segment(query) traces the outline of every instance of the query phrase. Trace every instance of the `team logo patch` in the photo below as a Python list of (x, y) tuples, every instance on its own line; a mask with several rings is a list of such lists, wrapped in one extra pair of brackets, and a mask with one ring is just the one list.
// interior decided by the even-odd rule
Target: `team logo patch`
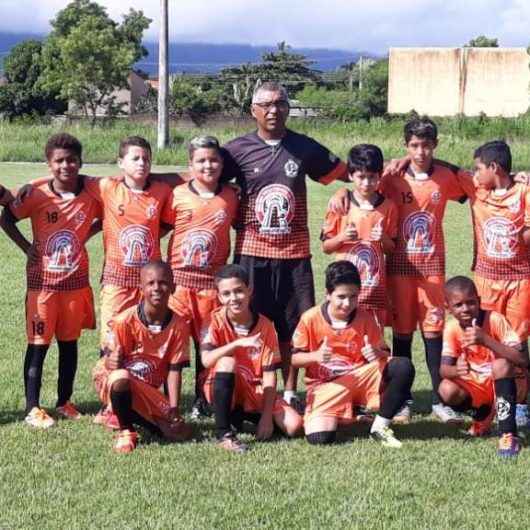
[(76, 212), (75, 219), (78, 224), (82, 224), (86, 219), (86, 214), (82, 211)]
[(498, 421), (503, 421), (507, 420), (510, 414), (510, 410), (511, 408), (510, 404), (506, 399), (502, 397), (498, 397), (496, 401), (496, 407), (497, 417)]
[(357, 268), (361, 277), (361, 285), (364, 287), (374, 287), (380, 284), (381, 263), (378, 254), (371, 245), (361, 241), (355, 243), (348, 252), (347, 259), (353, 263)]
[(295, 178), (298, 174), (299, 166), (296, 162), (291, 159), (290, 159), (285, 163), (284, 167), (285, 175), (290, 178)]
[(181, 247), (181, 253), (185, 266), (191, 266), (201, 268), (207, 268), (215, 254), (217, 247), (217, 239), (214, 233), (206, 229), (201, 229), (188, 232), (184, 238)]
[(263, 188), (259, 193), (256, 202), (255, 210), (256, 216), (260, 224), (259, 232), (262, 234), (279, 235), (287, 234), (291, 232), (290, 224), (294, 216), (295, 210), (295, 199), (293, 194), (287, 186), (279, 184), (273, 184)]
[(134, 358), (129, 361), (125, 363), (124, 368), (136, 378), (146, 383), (151, 384), (157, 384), (156, 367), (153, 362), (147, 359), (141, 358)]
[(431, 202), (435, 204), (439, 203), (442, 197), (440, 192), (438, 191), (434, 191), (431, 195)]
[(319, 364), (318, 373), (318, 379), (323, 382), (332, 380), (342, 376), (351, 371), (353, 367), (351, 363), (343, 359), (333, 359), (327, 362)]
[(119, 246), (123, 254), (123, 266), (140, 267), (148, 263), (152, 255), (154, 248), (154, 242), (153, 237), (149, 229), (141, 225), (130, 225), (121, 231), (119, 238)]
[(428, 309), (428, 311), (426, 317), (426, 321), (428, 324), (435, 325), (440, 323), (443, 322), (444, 316), (444, 312), (443, 308), (435, 307)]
[(75, 270), (79, 264), (80, 258), (80, 253), (81, 245), (75, 233), (69, 230), (61, 230), (53, 234), (47, 241), (45, 247), (45, 254), (48, 259), (47, 270), (55, 272), (63, 272)]
[(150, 204), (146, 209), (146, 215), (148, 219), (151, 219), (155, 217), (157, 212), (157, 208), (155, 204)]
[(406, 218), (403, 224), (403, 237), (406, 243), (406, 252), (412, 254), (427, 254), (434, 251), (433, 237), (435, 221), (434, 217), (428, 212), (419, 211), (411, 214)]
[(504, 259), (512, 258), (516, 255), (517, 239), (517, 229), (511, 221), (503, 217), (492, 217), (484, 224), (483, 233), (484, 242), (487, 256), (495, 258)]
[(520, 209), (520, 201), (521, 200), (517, 199), (507, 205), (508, 209), (511, 213), (517, 213)]
[(223, 209), (221, 209), (215, 214), (214, 218), (214, 222), (215, 226), (219, 226), (223, 225), (226, 221), (228, 217), (228, 216), (227, 212)]

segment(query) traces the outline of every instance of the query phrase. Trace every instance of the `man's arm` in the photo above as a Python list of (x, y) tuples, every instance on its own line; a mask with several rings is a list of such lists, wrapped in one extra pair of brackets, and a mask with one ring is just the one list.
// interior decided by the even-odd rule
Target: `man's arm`
[(151, 180), (163, 182), (172, 188), (173, 188), (189, 180), (189, 176), (187, 172), (183, 172), (182, 174), (176, 172), (172, 173), (151, 173), (149, 177)]

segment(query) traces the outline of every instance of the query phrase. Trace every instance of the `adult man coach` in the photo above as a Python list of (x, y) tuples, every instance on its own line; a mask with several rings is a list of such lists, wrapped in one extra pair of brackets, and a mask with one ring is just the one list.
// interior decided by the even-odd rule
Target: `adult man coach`
[(326, 148), (314, 140), (285, 128), (289, 112), (289, 103), (286, 88), (275, 82), (265, 82), (253, 94), (251, 110), (257, 124), (257, 131), (238, 137), (225, 145), (225, 160), (223, 176), (227, 179), (235, 178), (242, 192), (239, 214), (236, 223), (235, 261), (248, 270), (254, 294), (253, 302), (255, 311), (264, 314), (273, 321), (279, 337), (285, 387), (284, 398), (290, 403), (295, 396), (296, 384), (296, 372), (292, 369), (290, 361), (292, 335), (302, 313), (315, 304), (308, 224), (306, 176), (325, 185), (336, 179), (347, 180), (347, 166)]

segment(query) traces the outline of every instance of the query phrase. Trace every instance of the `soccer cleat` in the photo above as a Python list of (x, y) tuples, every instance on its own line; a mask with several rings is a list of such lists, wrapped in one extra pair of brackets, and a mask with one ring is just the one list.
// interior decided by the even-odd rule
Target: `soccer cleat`
[(392, 420), (394, 424), (409, 424), (411, 420), (411, 414), (412, 416), (411, 408), (406, 402), (396, 414)]
[(121, 430), (116, 434), (113, 449), (114, 452), (121, 453), (131, 453), (136, 448), (137, 444), (138, 436), (137, 432), (126, 429)]
[(375, 440), (381, 443), (384, 447), (395, 448), (401, 448), (402, 444), (395, 436), (393, 430), (389, 427), (384, 427), (379, 430), (371, 431), (370, 436)]
[(66, 402), (64, 405), (56, 407), (56, 413), (66, 419), (77, 420), (81, 418), (81, 414), (80, 413), (71, 402)]
[(521, 449), (520, 441), (516, 435), (512, 433), (503, 433), (499, 439), (497, 453), (498, 457), (509, 458), (517, 457)]
[(94, 418), (93, 423), (98, 425), (102, 425), (110, 430), (119, 430), (120, 427), (119, 422), (117, 417), (108, 406), (100, 409)]
[(516, 424), (518, 428), (527, 428), (529, 420), (528, 415), (528, 406), (525, 404), (516, 404)]
[(55, 423), (54, 419), (50, 416), (48, 414), (45, 410), (38, 407), (33, 407), (30, 411), (25, 418), (25, 422), (29, 425), (36, 428), (43, 429), (47, 429), (53, 426)]
[(248, 451), (248, 446), (239, 440), (236, 435), (232, 432), (227, 432), (217, 443), (218, 447), (220, 447), (226, 450), (239, 454), (242, 454)]
[(433, 416), (443, 423), (452, 424), (457, 424), (461, 423), (465, 420), (462, 415), (456, 412), (450, 407), (440, 403), (432, 406), (432, 412)]

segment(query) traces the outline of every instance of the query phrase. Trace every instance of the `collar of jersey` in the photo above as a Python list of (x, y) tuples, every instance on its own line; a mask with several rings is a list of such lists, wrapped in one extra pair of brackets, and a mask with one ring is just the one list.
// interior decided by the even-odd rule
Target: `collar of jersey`
[[(328, 306), (329, 308), (329, 302), (325, 301), (321, 306), (321, 313), (325, 321), (332, 327), (332, 323), (331, 318), (329, 315)], [(354, 319), (355, 319), (357, 311), (357, 307), (352, 313), (350, 317), (347, 322), (347, 326), (350, 326)]]
[[(201, 196), (200, 193), (193, 184), (193, 180), (188, 182), (188, 187), (191, 192), (198, 196)], [(214, 196), (217, 196), (221, 191), (222, 187), (221, 183), (218, 183), (216, 190), (214, 192)]]
[[(378, 207), (384, 202), (385, 198), (382, 194), (376, 191), (377, 197), (377, 198), (374, 205), (373, 203), (373, 207), (376, 208)], [(355, 206), (360, 207), (360, 205), (356, 199), (353, 190), (348, 191), (350, 202), (354, 204)]]
[[(145, 314), (144, 305), (144, 301), (141, 301), (137, 307), (137, 315), (142, 324), (147, 328), (149, 328), (149, 323)], [(168, 313), (161, 326), (162, 330), (168, 326), (171, 321), (173, 316), (173, 312), (168, 308)]]
[[(410, 165), (409, 165), (406, 170), (406, 174), (410, 176), (415, 180), (415, 175)], [(434, 161), (426, 173), (430, 177), (433, 175), (435, 167), (434, 166)]]
[[(78, 175), (78, 184), (76, 190), (73, 192), (76, 197), (78, 195), (83, 191), (84, 187), (84, 182), (85, 176), (83, 175)], [(53, 180), (48, 181), (48, 186), (50, 190), (55, 196), (60, 197), (62, 197), (60, 193), (56, 192), (53, 186)]]

